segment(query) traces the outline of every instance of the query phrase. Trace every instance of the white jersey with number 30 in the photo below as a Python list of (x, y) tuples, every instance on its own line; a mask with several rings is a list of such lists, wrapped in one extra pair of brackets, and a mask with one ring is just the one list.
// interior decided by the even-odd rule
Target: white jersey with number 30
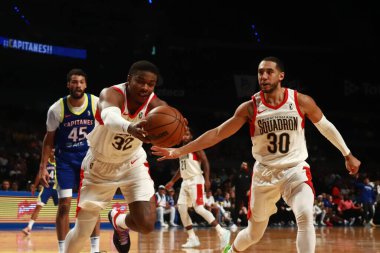
[(252, 122), (250, 125), (250, 131), (252, 143), (252, 154), (256, 161), (268, 167), (281, 168), (285, 168), (290, 167), (304, 161), (308, 156), (304, 131), (305, 119), (299, 108), (297, 97), (297, 91), (285, 88), (283, 102), (276, 107), (272, 106), (266, 102), (262, 91), (257, 93), (252, 96), (252, 101), (254, 104), (254, 114)]

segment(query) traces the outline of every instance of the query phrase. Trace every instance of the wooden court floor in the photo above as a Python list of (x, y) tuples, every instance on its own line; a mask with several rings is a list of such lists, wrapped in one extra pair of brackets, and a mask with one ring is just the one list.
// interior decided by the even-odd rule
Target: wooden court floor
[[(209, 253), (222, 252), (219, 248), (219, 241), (215, 230), (210, 228), (204, 228), (196, 229), (196, 233), (199, 237), (202, 245), (194, 249), (181, 249), (181, 245), (186, 241), (187, 235), (185, 231), (181, 228), (171, 228), (169, 229), (158, 229), (147, 235), (140, 235), (134, 232), (131, 233), (132, 244), (130, 253), (164, 253), (168, 252), (179, 253)], [(316, 228), (317, 240), (316, 253), (380, 253), (380, 228), (359, 227), (324, 228)], [(0, 231), (0, 252), (57, 252), (57, 243), (55, 230), (34, 230), (31, 235), (26, 237), (19, 231), (3, 231)], [(288, 228), (268, 228), (261, 241), (257, 244), (249, 248), (244, 252), (296, 252), (295, 242), (296, 230), (295, 226)], [(112, 237), (113, 230), (102, 230), (100, 247), (103, 252), (118, 252), (113, 248)], [(89, 252), (89, 240), (82, 252)], [(236, 238), (237, 232), (233, 232), (231, 239)]]

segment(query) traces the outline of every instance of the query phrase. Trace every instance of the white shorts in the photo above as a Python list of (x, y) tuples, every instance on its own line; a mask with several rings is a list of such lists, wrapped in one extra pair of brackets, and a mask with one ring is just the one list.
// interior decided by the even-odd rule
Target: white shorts
[(188, 179), (184, 179), (181, 185), (179, 196), (177, 203), (186, 205), (190, 207), (198, 205), (204, 205), (204, 185), (205, 181), (203, 175), (199, 175), (195, 176)]
[(266, 220), (273, 214), (277, 212), (276, 202), (280, 199), (281, 195), (288, 205), (291, 205), (290, 201), (292, 197), (293, 190), (302, 183), (307, 183), (312, 189), (314, 191), (312, 183), (309, 165), (305, 161), (293, 167), (284, 169), (272, 169), (256, 162), (254, 166), (250, 197), (250, 209), (248, 215), (248, 219), (253, 218), (256, 222), (260, 222)]
[(149, 201), (154, 194), (154, 183), (149, 174), (149, 166), (146, 160), (146, 152), (141, 148), (136, 154), (126, 161), (119, 163), (106, 163), (95, 159), (90, 150), (88, 152), (82, 163), (83, 179), (81, 185), (78, 206), (83, 209), (90, 209), (94, 210), (99, 209), (105, 209), (110, 201), (111, 201), (118, 187), (121, 191), (125, 199), (128, 204), (137, 201)]

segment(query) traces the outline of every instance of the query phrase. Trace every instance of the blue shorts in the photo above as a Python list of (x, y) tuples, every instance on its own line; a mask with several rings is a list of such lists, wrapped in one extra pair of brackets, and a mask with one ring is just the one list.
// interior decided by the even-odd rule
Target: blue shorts
[(49, 188), (44, 187), (42, 191), (40, 192), (38, 197), (37, 204), (41, 203), (46, 204), (48, 203), (49, 198), (52, 198), (55, 206), (57, 206), (58, 202), (58, 197), (57, 190), (52, 187), (54, 186), (50, 186)]
[(56, 156), (56, 171), (58, 184), (60, 189), (63, 190), (67, 189), (78, 190), (80, 181), (80, 173), (82, 161), (85, 156), (87, 152), (80, 152), (76, 153), (68, 152), (62, 152)]

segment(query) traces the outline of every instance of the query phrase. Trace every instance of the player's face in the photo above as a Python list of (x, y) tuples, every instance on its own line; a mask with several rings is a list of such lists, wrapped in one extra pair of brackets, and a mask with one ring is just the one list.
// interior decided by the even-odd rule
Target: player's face
[(183, 144), (185, 144), (189, 142), (193, 139), (193, 137), (189, 129), (187, 129), (183, 137), (182, 136), (182, 140)]
[(138, 104), (143, 104), (149, 97), (154, 90), (155, 87), (157, 82), (157, 75), (151, 72), (147, 71), (138, 71), (134, 74), (129, 76), (128, 79), (128, 92), (130, 96), (131, 99)]
[(241, 167), (242, 169), (247, 170), (248, 170), (248, 164), (246, 162), (242, 162)]
[(258, 80), (261, 90), (265, 93), (270, 93), (274, 91), (279, 85), (284, 78), (284, 72), (281, 72), (277, 67), (275, 62), (269, 61), (263, 61), (259, 64), (258, 71)]
[(70, 80), (67, 84), (71, 97), (75, 99), (79, 99), (83, 97), (85, 90), (87, 86), (86, 80), (84, 76), (78, 75), (72, 75)]

